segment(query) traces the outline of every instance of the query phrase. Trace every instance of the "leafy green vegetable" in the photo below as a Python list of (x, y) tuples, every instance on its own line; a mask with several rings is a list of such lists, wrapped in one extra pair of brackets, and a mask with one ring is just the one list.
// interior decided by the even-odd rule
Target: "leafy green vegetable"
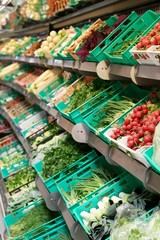
[(26, 167), (20, 171), (11, 176), (6, 179), (5, 184), (9, 192), (11, 192), (16, 189), (27, 183), (32, 181), (35, 180), (36, 175), (36, 171), (30, 166), (28, 167)]
[(97, 124), (96, 128), (103, 128), (108, 125), (112, 123), (115, 119), (119, 117), (129, 109), (135, 105), (131, 100), (123, 99), (119, 101), (115, 101), (109, 100), (106, 106), (102, 107), (99, 111), (95, 112), (97, 113), (95, 114), (100, 116), (98, 120), (93, 120), (93, 124), (95, 121)]
[(116, 173), (110, 172), (102, 167), (100, 168), (94, 169), (93, 168), (91, 177), (85, 178), (81, 178), (77, 179), (77, 185), (73, 186), (70, 186), (71, 191), (69, 192), (67, 192), (62, 189), (62, 192), (64, 196), (67, 200), (70, 205), (72, 205), (76, 203), (81, 199), (86, 196), (93, 192), (104, 185), (105, 184), (110, 181), (115, 177), (118, 175), (114, 174)]
[[(12, 225), (9, 229), (11, 237), (17, 237), (21, 235), (39, 227), (45, 223), (51, 220), (55, 217), (59, 216), (59, 214), (51, 211), (47, 209), (47, 208), (44, 203), (42, 205), (34, 207), (24, 216), (16, 223)], [(43, 228), (39, 230), (39, 233), (44, 231), (45, 229)]]
[(17, 153), (17, 154), (5, 157), (6, 158), (3, 158), (2, 164), (2, 168), (5, 168), (13, 164), (17, 163), (23, 159), (26, 158), (26, 155), (21, 153)]
[(41, 194), (38, 190), (35, 185), (35, 182), (30, 182), (32, 183), (28, 184), (21, 188), (22, 189), (18, 192), (9, 197), (8, 201), (7, 212), (8, 213), (10, 213), (19, 209), (23, 207), (28, 205), (28, 204), (32, 202), (32, 203), (40, 199), (41, 198)]
[(42, 174), (43, 178), (47, 179), (49, 178), (63, 169), (67, 167), (74, 162), (83, 156), (88, 152), (89, 152), (90, 148), (88, 145), (85, 145), (75, 142), (71, 136), (69, 135), (67, 135), (67, 137), (59, 143), (58, 147), (54, 148), (51, 149), (46, 152), (45, 151), (45, 156), (43, 162), (43, 172)]
[(75, 89), (74, 93), (71, 97), (71, 99), (70, 103), (64, 110), (65, 113), (68, 113), (72, 111), (86, 102), (101, 92), (106, 88), (106, 85), (102, 84), (101, 84), (100, 80), (98, 85), (97, 83), (98, 82), (93, 81), (92, 83), (88, 84), (81, 83), (81, 84), (80, 88), (76, 89)]

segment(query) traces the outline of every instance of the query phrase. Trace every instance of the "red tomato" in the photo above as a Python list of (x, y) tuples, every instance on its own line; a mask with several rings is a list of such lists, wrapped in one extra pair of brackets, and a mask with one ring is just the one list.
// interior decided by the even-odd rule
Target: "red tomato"
[(154, 38), (150, 41), (152, 45), (157, 45), (157, 40)]
[(148, 109), (146, 108), (144, 109), (142, 109), (142, 113), (145, 115), (148, 114)]
[(115, 129), (114, 133), (117, 134), (121, 131), (120, 130), (118, 127), (117, 129)]
[(148, 127), (145, 125), (142, 126), (143, 131), (147, 131)]
[(127, 126), (127, 130), (131, 130), (132, 126), (133, 125), (129, 124)]
[(156, 36), (155, 39), (156, 39), (158, 44), (160, 43), (160, 36)]
[(158, 116), (157, 121), (157, 123), (160, 122), (160, 116)]
[(137, 119), (138, 118), (142, 118), (143, 113), (140, 111), (139, 110), (136, 114)]
[(144, 46), (148, 46), (150, 43), (150, 41), (148, 37), (146, 37), (146, 38), (142, 40), (143, 47)]
[(114, 134), (113, 133), (110, 137), (114, 139), (116, 139), (118, 137)]
[(133, 140), (133, 136), (129, 136), (127, 140), (127, 142), (131, 140)]
[(132, 119), (136, 118), (136, 116), (137, 118), (136, 113), (133, 113), (130, 115)]
[(152, 144), (152, 142), (148, 142), (144, 145), (149, 146), (153, 145)]
[(127, 130), (127, 126), (125, 125), (123, 125), (122, 128), (125, 132)]

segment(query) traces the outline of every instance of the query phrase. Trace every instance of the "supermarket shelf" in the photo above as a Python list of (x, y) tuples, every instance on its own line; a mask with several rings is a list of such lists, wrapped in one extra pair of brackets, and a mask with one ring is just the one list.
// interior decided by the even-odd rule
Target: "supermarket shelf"
[(144, 183), (144, 185), (149, 191), (160, 194), (160, 187), (159, 182), (160, 176), (151, 169), (149, 167), (148, 169), (141, 163), (137, 160), (130, 157), (120, 150), (116, 148), (110, 146), (101, 139), (96, 135), (89, 131), (87, 125), (85, 128), (84, 124), (78, 124), (76, 125), (75, 125), (72, 131), (72, 135), (75, 140), (79, 142), (86, 143), (98, 150), (101, 154), (105, 156), (106, 159), (109, 163), (113, 165), (117, 165), (122, 167), (140, 180)]
[(65, 220), (71, 235), (74, 240), (89, 240), (88, 236), (78, 222), (76, 222), (69, 211), (66, 206), (66, 204), (62, 198), (59, 192), (56, 192), (50, 193), (39, 176), (36, 179), (36, 184), (43, 197), (48, 208), (49, 209), (52, 211), (60, 211), (62, 214)]
[(0, 80), (0, 84), (7, 86), (17, 91), (26, 97), (27, 99), (35, 104), (40, 106), (40, 107), (51, 115), (55, 117), (57, 116), (58, 111), (57, 111), (54, 109), (50, 107), (44, 102), (40, 99), (35, 96), (35, 95), (28, 93), (26, 89), (25, 89), (19, 85), (15, 83), (6, 81), (4, 80)]
[(42, 35), (46, 34), (49, 30), (49, 24), (53, 25), (53, 28), (60, 28), (82, 22), (86, 20), (100, 17), (104, 16), (108, 16), (117, 12), (123, 11), (129, 9), (129, 10), (137, 7), (142, 6), (146, 4), (150, 4), (151, 7), (153, 2), (158, 2), (158, 0), (140, 0), (142, 1), (136, 0), (132, 1), (122, 0), (104, 0), (97, 3), (91, 4), (91, 5), (80, 10), (77, 10), (71, 13), (64, 16), (64, 12), (63, 17), (59, 17), (50, 22), (46, 22), (38, 24), (18, 30), (13, 31), (11, 30), (6, 30), (2, 32), (0, 32), (0, 37), (20, 37), (20, 36), (37, 34)]
[(73, 71), (77, 71), (94, 75), (96, 74), (96, 71), (97, 63), (93, 62), (86, 62), (82, 63), (77, 61), (61, 60), (46, 59), (42, 59), (35, 57), (19, 56), (21, 57), (1, 56), (0, 57), (0, 61), (14, 61), (24, 63), (28, 63), (34, 65), (36, 65), (48, 68), (55, 67), (59, 67), (65, 70)]
[(79, 142), (88, 144), (99, 151), (101, 154), (105, 156), (107, 161), (112, 164), (121, 166), (143, 182), (147, 189), (154, 192), (159, 193), (160, 193), (160, 185), (158, 184), (160, 176), (150, 169), (149, 170), (142, 164), (137, 160), (130, 157), (120, 150), (116, 148), (111, 147), (96, 135), (94, 133), (90, 132), (89, 128), (84, 124), (78, 124), (74, 125), (73, 123), (66, 119), (56, 110), (50, 107), (45, 103), (41, 100), (36, 97), (32, 94), (27, 94), (26, 90), (22, 88), (16, 84), (7, 82), (7, 81), (0, 80), (0, 84), (3, 84), (9, 86), (23, 94), (29, 98), (35, 103), (39, 105), (41, 107), (51, 115), (57, 119), (57, 124), (67, 131), (67, 132), (71, 133), (74, 139)]
[[(94, 62), (86, 62), (82, 63), (78, 61), (63, 60), (43, 59), (38, 58), (34, 57), (24, 57), (26, 56), (17, 57), (1, 56), (0, 61), (14, 61), (24, 63), (29, 63), (29, 64), (41, 66), (46, 68), (59, 67), (65, 70), (72, 71), (76, 71), (80, 72), (84, 74), (93, 75), (97, 75), (104, 80), (131, 80), (136, 84), (142, 86), (151, 86), (154, 84), (160, 84), (159, 81), (160, 70), (159, 66), (149, 65), (141, 65), (131, 66), (119, 64), (113, 64), (106, 61), (102, 61), (98, 63)], [(144, 79), (146, 80), (148, 81), (144, 81)]]
[(32, 154), (30, 146), (28, 143), (29, 142), (25, 139), (24, 139), (19, 130), (14, 124), (12, 120), (5, 111), (1, 108), (0, 109), (0, 114), (6, 119), (7, 119), (10, 124), (10, 125), (12, 128), (14, 132), (23, 146), (26, 152), (31, 159)]

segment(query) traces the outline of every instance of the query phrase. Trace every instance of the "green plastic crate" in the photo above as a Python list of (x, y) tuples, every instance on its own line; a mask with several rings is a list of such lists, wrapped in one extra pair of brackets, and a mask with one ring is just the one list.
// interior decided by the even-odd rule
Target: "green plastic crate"
[(71, 45), (73, 41), (74, 42), (79, 36), (80, 38), (80, 35), (82, 35), (84, 31), (88, 29), (90, 26), (91, 25), (86, 25), (81, 29), (79, 29), (78, 33), (72, 38), (62, 50), (58, 53), (57, 57), (53, 57), (56, 59), (69, 60), (75, 60), (71, 54), (67, 51), (65, 49)]
[(8, 177), (12, 174), (15, 173), (20, 170), (27, 166), (29, 166), (29, 160), (25, 158), (23, 159), (22, 159), (19, 161), (4, 168), (1, 168), (0, 172), (1, 172), (3, 179), (7, 178)]
[(38, 93), (39, 97), (45, 101), (49, 94), (56, 89), (63, 84), (65, 80), (64, 79), (63, 77), (59, 77), (49, 85), (47, 86), (42, 90)]
[(138, 19), (138, 14), (136, 12), (132, 12), (122, 23), (107, 36), (99, 45), (90, 52), (90, 55), (98, 61), (106, 60), (106, 57), (103, 52), (104, 52), (107, 47), (126, 30), (127, 30), (134, 21)]
[[(113, 97), (113, 95), (117, 94), (123, 87), (120, 82), (117, 82), (112, 85), (108, 84), (106, 84), (106, 89), (104, 90), (100, 93), (94, 97), (90, 100), (80, 106), (68, 114), (73, 122), (77, 124), (78, 123), (84, 122), (84, 118), (90, 114), (101, 105), (104, 101), (104, 100), (106, 101)], [(104, 80), (97, 79), (97, 81), (102, 81)]]
[(98, 204), (98, 202), (102, 200), (104, 198), (102, 197), (107, 197), (118, 196), (120, 192), (130, 193), (136, 188), (143, 185), (142, 184), (137, 178), (136, 178), (130, 174), (124, 174), (121, 179), (109, 186), (105, 186), (98, 190), (92, 195), (91, 194), (90, 198), (86, 198), (84, 203), (83, 203), (78, 207), (73, 210), (73, 213), (75, 217), (79, 222), (83, 228), (88, 234), (89, 232), (89, 231), (83, 222), (83, 218), (79, 215), (83, 211), (90, 212), (90, 209), (93, 208), (97, 208)]
[(152, 145), (151, 147), (146, 150), (143, 154), (144, 156), (147, 160), (151, 166), (156, 172), (160, 174), (160, 167), (157, 163), (153, 161), (153, 157), (154, 149)]
[(145, 97), (147, 97), (150, 92), (146, 90), (141, 89), (134, 84), (132, 83), (126, 88), (121, 90), (120, 92), (110, 99), (110, 100), (115, 101), (115, 103), (120, 100), (123, 99), (124, 96), (130, 98), (135, 98), (135, 97), (140, 100), (133, 106), (133, 107), (128, 110), (120, 117), (111, 122), (108, 126), (106, 126), (102, 129), (98, 129), (97, 126), (98, 126), (98, 122), (104, 117), (104, 113), (102, 112), (99, 113), (100, 110), (107, 105), (108, 102), (105, 102), (98, 108), (88, 116), (84, 119), (84, 121), (86, 124), (90, 129), (90, 130), (98, 135), (103, 139), (108, 142), (105, 136), (104, 137), (104, 132), (114, 123), (123, 116), (124, 116), (135, 107), (139, 104), (139, 102), (143, 101)]
[[(62, 216), (59, 216), (50, 221), (45, 223), (39, 227), (35, 229), (25, 233), (13, 239), (16, 240), (20, 240), (24, 239), (29, 240), (36, 240), (59, 239), (58, 237), (61, 232), (64, 234), (68, 234), (66, 225)], [(33, 203), (12, 213), (7, 216), (4, 217), (4, 221), (7, 229), (7, 232), (10, 238), (10, 233), (9, 229), (12, 225), (18, 221), (30, 211), (31, 209), (44, 203), (43, 199), (38, 201)]]
[[(121, 179), (124, 175), (125, 174), (123, 169), (120, 167), (116, 167), (109, 164), (108, 163), (105, 158), (104, 156), (100, 156), (90, 164), (83, 167), (77, 171), (76, 171), (62, 180), (57, 183), (57, 187), (66, 204), (67, 208), (69, 209), (72, 214), (74, 214), (74, 210), (79, 206), (85, 201), (86, 196), (81, 199), (71, 206), (63, 194), (64, 191), (66, 193), (71, 191), (77, 184), (78, 183), (83, 182), (83, 179), (91, 177), (93, 170), (95, 170), (101, 167), (103, 167), (103, 169), (106, 169), (111, 172), (117, 175), (117, 176), (110, 181), (105, 184), (107, 188), (108, 187), (113, 185), (117, 180)], [(91, 193), (94, 194), (95, 191)]]
[(17, 125), (18, 125), (23, 122), (25, 121), (42, 110), (40, 108), (39, 106), (34, 106), (30, 108), (25, 111), (20, 115), (17, 117), (13, 119), (13, 122)]
[[(55, 49), (51, 51), (51, 55), (52, 55), (54, 59), (58, 59), (62, 59), (60, 53), (62, 53), (65, 47), (66, 48), (68, 46), (70, 46), (68, 45), (82, 34), (82, 32), (80, 28), (75, 27), (74, 29), (75, 31), (75, 35), (71, 38), (73, 39), (68, 39), (68, 36), (67, 36), (63, 39), (62, 39), (58, 45), (57, 44)], [(59, 50), (57, 53), (55, 53), (55, 50), (58, 46)], [(65, 41), (67, 42), (65, 43), (67, 44), (63, 45)], [(60, 58), (59, 57), (60, 55)]]
[[(137, 61), (135, 60), (130, 52), (130, 50), (137, 42), (144, 32), (148, 27), (152, 26), (152, 23), (156, 21), (160, 21), (160, 19), (159, 15), (154, 12), (150, 10), (146, 12), (138, 19), (123, 33), (112, 42), (103, 52), (106, 57), (106, 60), (109, 60), (110, 62), (123, 64), (132, 65), (137, 64)], [(124, 43), (128, 44), (128, 47), (124, 46)], [(123, 51), (120, 49), (124, 47)]]
[(47, 180), (43, 179), (42, 174), (43, 166), (43, 162), (41, 161), (34, 165), (34, 167), (36, 171), (41, 178), (44, 183), (46, 186), (49, 192), (57, 192), (58, 190), (56, 184), (67, 176), (71, 174), (73, 171), (77, 171), (80, 168), (84, 167), (84, 166), (89, 164), (97, 158), (98, 156), (95, 150), (92, 150), (92, 151), (81, 158), (74, 163), (72, 164), (68, 167), (64, 169), (48, 179)]
[[(99, 30), (106, 25), (110, 26), (111, 27), (114, 25), (117, 20), (117, 17), (116, 16), (112, 16), (102, 24), (97, 30)], [(93, 62), (97, 60), (96, 59), (93, 55), (89, 55), (87, 56), (85, 61), (89, 62)], [(80, 45), (76, 50), (75, 53), (79, 51), (83, 45), (86, 40), (81, 44)], [(78, 57), (81, 61), (81, 59), (77, 54), (77, 59)]]
[(107, 100), (113, 97), (113, 95), (117, 94), (120, 90), (122, 87), (121, 83), (119, 82), (116, 83), (112, 85), (111, 85), (110, 81), (109, 83), (104, 83), (104, 81), (98, 78), (92, 82), (97, 85), (101, 82), (101, 86), (105, 85), (104, 86), (104, 90), (97, 95), (92, 98), (77, 108), (70, 112), (66, 113), (64, 111), (69, 105), (72, 101), (72, 95), (64, 100), (65, 101), (60, 102), (56, 107), (61, 113), (64, 117), (68, 119), (74, 123), (77, 123), (84, 122), (84, 118), (94, 111), (102, 103), (103, 103), (104, 100)]

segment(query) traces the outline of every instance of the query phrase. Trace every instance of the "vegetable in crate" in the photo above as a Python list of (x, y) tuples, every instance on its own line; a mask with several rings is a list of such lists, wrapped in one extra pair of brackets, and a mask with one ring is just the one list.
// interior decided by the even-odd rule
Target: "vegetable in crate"
[(62, 192), (64, 196), (67, 200), (70, 206), (71, 206), (76, 203), (84, 197), (87, 196), (98, 189), (117, 176), (118, 175), (105, 169), (103, 168), (105, 167), (101, 167), (93, 170), (92, 171), (91, 177), (85, 178), (78, 178), (77, 181), (77, 185), (73, 186), (70, 186), (71, 190), (70, 192), (67, 192), (62, 189)]
[[(107, 25), (104, 26), (97, 30), (92, 30), (90, 34), (87, 39), (83, 42), (82, 43), (81, 47), (80, 45), (80, 50), (77, 51), (76, 54), (78, 56), (81, 58), (82, 62), (84, 62), (86, 58), (89, 54), (90, 51), (92, 50), (101, 42), (119, 25), (127, 18), (127, 15), (123, 15), (121, 16), (120, 16), (112, 27), (110, 27)], [(116, 35), (118, 35), (119, 32), (117, 31)]]
[(91, 78), (91, 82), (87, 84), (85, 78), (83, 82), (79, 82), (77, 86), (75, 87), (73, 95), (72, 94), (70, 102), (69, 104), (64, 110), (65, 114), (66, 113), (72, 112), (75, 109), (91, 99), (92, 98), (104, 90), (108, 85), (106, 83), (102, 83), (100, 80), (99, 82), (97, 81), (98, 79)]
[[(154, 27), (146, 36), (142, 36), (140, 39), (140, 41), (136, 46), (137, 50), (145, 50), (154, 45), (160, 45), (160, 22), (158, 22)], [(135, 57), (136, 59), (136, 56)]]
[[(42, 205), (38, 206), (36, 206), (33, 208), (24, 216), (16, 223), (12, 225), (9, 229), (11, 236), (12, 237), (16, 238), (17, 237), (32, 230), (37, 228), (51, 220), (56, 216), (56, 217), (60, 215), (59, 214), (49, 210), (44, 203)], [(44, 229), (40, 230), (40, 231), (44, 231), (42, 230)], [(41, 232), (37, 232), (39, 233)]]
[(136, 150), (141, 147), (144, 146), (148, 146), (152, 145), (153, 138), (155, 130), (156, 125), (160, 122), (160, 92), (156, 91), (155, 91), (150, 95), (151, 99), (145, 104), (143, 104), (133, 109), (133, 111), (128, 115), (123, 124), (123, 125), (114, 130), (113, 135), (112, 133), (111, 138), (116, 139), (118, 139), (124, 136), (128, 136), (127, 143), (127, 147), (132, 148), (130, 149)]
[(40, 199), (42, 198), (41, 193), (40, 193), (35, 185), (35, 182), (31, 182), (31, 183), (26, 185), (23, 187), (22, 187), (20, 191), (10, 196), (8, 199), (7, 213), (10, 213), (30, 204), (31, 203), (35, 202)]
[[(151, 209), (156, 206), (160, 202), (156, 195), (154, 195), (146, 190), (142, 187), (140, 187), (136, 189), (130, 194), (128, 194), (121, 192), (118, 197), (113, 195), (112, 197), (105, 196), (99, 201), (96, 208), (90, 208), (90, 212), (82, 211), (80, 214), (83, 219), (84, 224), (87, 228), (91, 234), (91, 238), (95, 240), (100, 239), (105, 236), (105, 237), (109, 237), (110, 231), (112, 236), (112, 232), (113, 226), (117, 228), (117, 224), (120, 226), (124, 224), (134, 220), (138, 217), (141, 216), (147, 211)], [(128, 240), (128, 238), (125, 239)]]
[(103, 116), (100, 121), (98, 120), (96, 128), (98, 129), (102, 129), (109, 125), (110, 124), (116, 119), (118, 118), (124, 113), (128, 110), (135, 105), (131, 99), (123, 98), (125, 99), (123, 99), (119, 101), (109, 100), (106, 106), (102, 107), (99, 111), (96, 112), (96, 115), (100, 115), (100, 117), (102, 113), (103, 115)]
[(56, 148), (52, 148), (46, 152), (45, 151), (45, 156), (43, 162), (43, 172), (42, 174), (45, 179), (47, 179), (51, 177), (63, 169), (67, 167), (74, 162), (89, 152), (90, 148), (86, 145), (85, 145), (75, 142), (71, 136), (67, 134), (67, 136), (60, 140), (60, 141), (57, 147)]
[(30, 166), (28, 167), (26, 167), (20, 171), (9, 177), (5, 180), (5, 185), (7, 188), (9, 192), (11, 192), (25, 184), (30, 182), (34, 180), (35, 180), (36, 176), (36, 171)]
[(140, 217), (138, 213), (136, 217), (136, 209), (131, 208), (127, 213), (127, 215), (123, 209), (117, 209), (120, 213), (115, 217), (117, 218), (114, 225), (113, 225), (111, 234), (110, 239), (113, 240), (122, 240), (120, 239), (127, 240), (136, 240), (134, 239), (141, 240), (159, 240), (160, 232), (159, 221), (160, 223), (160, 211), (158, 207), (156, 207), (152, 214), (145, 214)]

